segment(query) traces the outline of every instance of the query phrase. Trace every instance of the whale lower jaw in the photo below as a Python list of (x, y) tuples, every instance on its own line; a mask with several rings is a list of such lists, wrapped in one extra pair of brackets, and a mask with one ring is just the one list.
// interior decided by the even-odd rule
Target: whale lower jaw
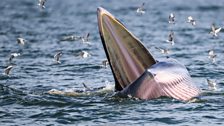
[(124, 25), (119, 22), (116, 18), (109, 13), (109, 12), (102, 8), (98, 8), (98, 21), (99, 31), (104, 48), (111, 68), (113, 73), (114, 78), (116, 83), (115, 87), (117, 91), (121, 90), (133, 82), (144, 73), (145, 70), (152, 65), (155, 64), (155, 60), (149, 52), (139, 40), (131, 33), (126, 29)]
[(115, 87), (116, 91), (120, 91), (119, 93), (126, 95), (131, 95), (138, 98), (143, 99), (150, 99), (157, 98), (163, 96), (171, 97), (176, 99), (185, 101), (197, 96), (200, 92), (193, 84), (186, 68), (178, 63), (173, 61), (169, 62), (159, 62), (158, 64), (150, 53), (144, 46), (132, 33), (128, 31), (122, 23), (117, 20), (114, 16), (104, 9), (100, 7), (97, 11), (98, 13), (98, 23), (99, 31), (104, 49), (112, 71), (114, 77), (115, 83)]

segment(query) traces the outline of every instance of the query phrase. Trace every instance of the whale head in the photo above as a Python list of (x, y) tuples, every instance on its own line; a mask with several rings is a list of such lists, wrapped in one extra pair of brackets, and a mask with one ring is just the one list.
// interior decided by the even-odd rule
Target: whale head
[(152, 55), (150, 53), (139, 40), (132, 33), (128, 31), (122, 23), (117, 20), (114, 16), (104, 9), (100, 7), (97, 12), (98, 12), (98, 21), (99, 31), (104, 49), (110, 65), (115, 81), (115, 89), (119, 92), (116, 94), (119, 94), (127, 96), (131, 96), (142, 99), (151, 99), (158, 98), (164, 96), (174, 98), (179, 100), (186, 101), (190, 100), (200, 94), (200, 90), (194, 85), (189, 73), (184, 65), (175, 60), (169, 60), (160, 62), (156, 62)]

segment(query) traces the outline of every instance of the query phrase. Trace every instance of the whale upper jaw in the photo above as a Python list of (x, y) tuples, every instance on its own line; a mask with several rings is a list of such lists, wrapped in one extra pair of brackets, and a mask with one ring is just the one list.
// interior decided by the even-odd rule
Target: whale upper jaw
[(155, 60), (153, 57), (150, 53), (136, 37), (126, 29), (124, 25), (117, 20), (114, 16), (104, 9), (100, 7), (97, 9), (98, 17), (98, 21), (99, 31), (103, 45), (104, 48), (115, 80), (115, 89), (119, 91), (122, 90), (133, 82), (141, 76), (145, 71), (145, 70), (157, 62)]

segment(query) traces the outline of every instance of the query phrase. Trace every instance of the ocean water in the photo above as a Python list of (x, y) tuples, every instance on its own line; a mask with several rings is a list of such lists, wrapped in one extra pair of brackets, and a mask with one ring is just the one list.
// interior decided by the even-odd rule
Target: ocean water
[[(211, 24), (214, 23), (218, 26), (223, 28), (224, 24), (224, 1), (220, 0), (190, 0), (186, 1), (174, 0), (162, 0), (158, 1), (148, 0), (60, 0), (47, 0), (45, 9), (40, 9), (37, 5), (37, 0), (1, 0), (0, 5), (0, 113), (0, 125), (4, 126), (27, 125), (57, 125), (156, 125), (176, 125), (180, 126), (195, 125), (224, 125), (224, 81), (223, 77), (224, 73), (224, 58), (223, 54), (224, 40), (224, 34), (222, 30), (217, 38), (209, 34), (211, 30)], [(114, 97), (113, 87), (114, 83), (113, 77), (110, 68), (103, 67), (101, 62), (106, 58), (98, 31), (96, 9), (100, 6), (104, 7), (114, 15), (134, 34), (139, 38), (158, 61), (168, 56), (176, 59), (185, 65), (189, 71), (195, 84), (204, 92), (197, 102), (187, 103), (167, 98), (161, 98), (153, 100), (139, 100), (131, 98), (122, 98)], [(85, 92), (78, 95), (73, 94), (61, 95), (57, 95), (49, 94), (48, 91), (53, 89), (61, 91), (70, 92), (74, 90), (84, 90), (82, 83), (84, 83), (91, 88), (96, 88), (106, 86), (107, 90), (96, 92)], [(83, 36), (90, 32), (89, 40), (91, 44), (85, 44), (80, 41), (61, 41), (62, 38), (69, 35), (74, 35)], [(22, 54), (10, 63), (14, 66), (9, 77), (3, 74), (5, 69), (10, 64), (8, 60), (11, 53), (18, 53)], [(175, 37), (175, 45), (173, 46), (166, 42), (170, 30), (174, 31)], [(216, 62), (212, 63), (208, 58), (208, 50), (213, 49), (217, 55)], [(206, 79), (210, 79), (217, 82), (217, 90), (209, 90)], [(143, 15), (136, 14), (136, 8), (145, 2), (146, 13)], [(54, 63), (54, 56), (58, 51), (62, 51), (61, 64)], [(176, 22), (174, 25), (168, 24), (168, 17), (170, 13), (174, 13), (176, 17)], [(167, 55), (161, 54), (155, 47), (171, 49), (171, 53)], [(186, 23), (188, 15), (194, 17), (196, 21), (196, 26)], [(16, 41), (18, 37), (22, 37), (27, 40), (24, 46), (18, 45)], [(87, 58), (82, 58), (78, 55), (83, 50), (87, 51), (92, 55)]]

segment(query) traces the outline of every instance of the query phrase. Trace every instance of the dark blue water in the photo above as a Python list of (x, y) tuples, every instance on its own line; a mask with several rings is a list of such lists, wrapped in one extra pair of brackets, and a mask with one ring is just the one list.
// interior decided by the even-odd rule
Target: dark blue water
[[(190, 0), (186, 1), (174, 0), (147, 1), (141, 0), (52, 0), (48, 0), (46, 4), (46, 9), (42, 10), (37, 6), (37, 1), (33, 0), (1, 0), (0, 5), (0, 112), (0, 125), (107, 125), (112, 125), (116, 124), (125, 125), (224, 125), (224, 81), (223, 77), (224, 73), (224, 35), (223, 30), (216, 39), (209, 34), (211, 25), (214, 22), (217, 26), (224, 27), (224, 1), (220, 0)], [(95, 88), (103, 86), (110, 86), (114, 84), (113, 77), (110, 68), (106, 68), (102, 67), (101, 62), (106, 58), (98, 32), (96, 10), (98, 6), (103, 6), (123, 22), (130, 31), (140, 38), (146, 46), (158, 60), (162, 59), (167, 56), (162, 54), (153, 47), (170, 48), (172, 52), (169, 56), (178, 60), (184, 64), (188, 69), (196, 85), (202, 89), (204, 93), (199, 101), (191, 103), (185, 103), (171, 99), (163, 98), (146, 101), (129, 98), (121, 98), (113, 97), (113, 90), (93, 93), (83, 93), (77, 96), (48, 94), (48, 90), (55, 89), (61, 91), (84, 90), (82, 83), (86, 83), (90, 88)], [(64, 36), (71, 35), (76, 35), (83, 36), (89, 32), (90, 34), (90, 40), (91, 44), (84, 44), (79, 41), (60, 41)], [(11, 53), (20, 53), (22, 55), (12, 60), (14, 67), (9, 77), (3, 74), (4, 70), (9, 64), (8, 59)], [(165, 42), (170, 30), (174, 31), (176, 44), (172, 46)], [(217, 55), (216, 63), (214, 65), (208, 58), (208, 49), (214, 49)], [(217, 80), (217, 90), (209, 90), (206, 79)], [(143, 15), (136, 14), (136, 8), (145, 2), (146, 13)], [(61, 64), (56, 64), (53, 60), (54, 55), (59, 51), (62, 51)], [(172, 25), (168, 24), (168, 15), (173, 12), (176, 17), (176, 24)], [(195, 27), (185, 22), (188, 16), (193, 16), (197, 24)], [(88, 51), (92, 56), (84, 59), (77, 56), (83, 50)], [(21, 46), (16, 43), (17, 37), (22, 37), (27, 40), (25, 45)]]

